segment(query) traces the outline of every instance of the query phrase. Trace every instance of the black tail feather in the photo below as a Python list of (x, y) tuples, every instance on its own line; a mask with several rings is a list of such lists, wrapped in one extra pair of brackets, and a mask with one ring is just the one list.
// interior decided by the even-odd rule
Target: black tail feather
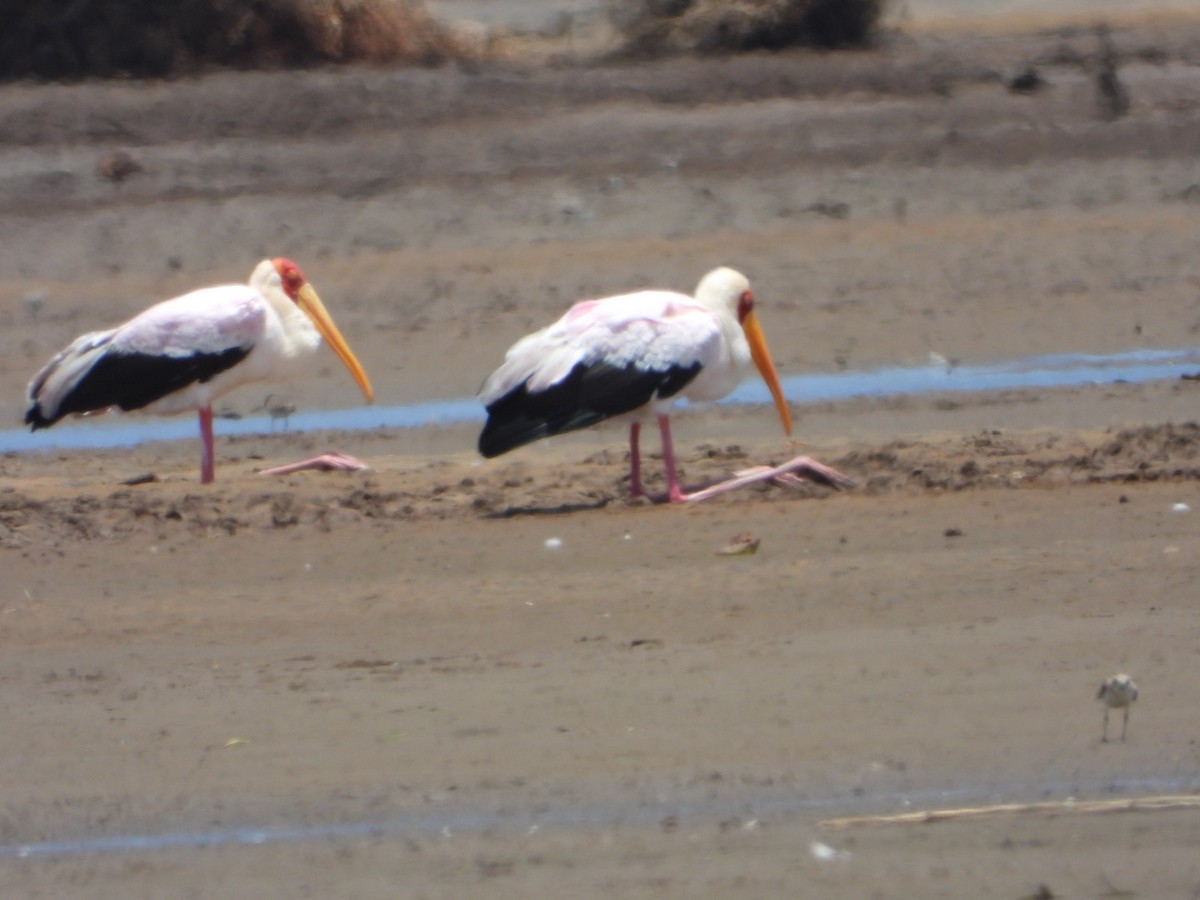
[(39, 403), (35, 401), (26, 411), (24, 417), (24, 423), (31, 426), (31, 431), (49, 427), (57, 420), (47, 418), (43, 413)]
[(31, 431), (49, 427), (68, 415), (91, 412), (115, 407), (125, 411), (137, 410), (196, 382), (207, 382), (220, 373), (242, 361), (250, 353), (251, 347), (233, 347), (222, 351), (179, 356), (126, 353), (104, 353), (64, 395), (48, 405), (52, 411), (48, 415), (42, 404), (44, 398), (39, 395), (34, 396), (25, 414), (25, 423), (31, 425)]
[(479, 452), (486, 458), (492, 458), (539, 439), (580, 429), (637, 409), (654, 399), (672, 396), (684, 387), (700, 370), (699, 364), (662, 371), (639, 369), (635, 367), (621, 368), (603, 363), (590, 366), (578, 364), (568, 376), (544, 391), (529, 392), (525, 382), (487, 407), (488, 418), (478, 441)]

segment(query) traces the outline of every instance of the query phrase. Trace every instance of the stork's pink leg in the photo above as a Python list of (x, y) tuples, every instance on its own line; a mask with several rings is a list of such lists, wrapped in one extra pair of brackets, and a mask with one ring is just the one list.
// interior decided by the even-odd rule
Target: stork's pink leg
[(689, 499), (683, 492), (679, 483), (670, 429), (669, 417), (665, 414), (657, 416), (661, 435), (663, 460), (667, 482), (667, 501), (672, 502), (681, 502)]
[(645, 493), (640, 476), (640, 450), (639, 446), (640, 430), (640, 422), (633, 422), (630, 427), (630, 462), (631, 466), (630, 477), (630, 489), (631, 497), (636, 498), (644, 497)]
[(206, 485), (214, 481), (213, 413), (211, 406), (205, 406), (199, 409), (199, 420), (202, 443), (201, 478), (201, 483)]
[[(659, 415), (658, 420), (661, 435), (663, 460), (668, 491), (664, 499), (661, 495), (654, 499), (672, 502), (693, 502), (702, 500), (755, 483), (776, 480), (783, 485), (808, 479), (835, 488), (854, 488), (854, 482), (839, 471), (807, 456), (799, 456), (777, 467), (760, 466), (740, 473), (735, 477), (690, 494), (684, 493), (679, 482), (668, 415)], [(636, 452), (638, 431), (635, 423), (631, 428), (631, 457), (633, 464), (631, 479), (635, 497), (642, 495)]]

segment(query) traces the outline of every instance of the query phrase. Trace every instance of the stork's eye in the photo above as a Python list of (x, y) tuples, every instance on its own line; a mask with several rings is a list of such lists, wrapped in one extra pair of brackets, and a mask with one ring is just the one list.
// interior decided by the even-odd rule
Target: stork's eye
[(739, 323), (743, 322), (748, 314), (754, 310), (754, 299), (751, 290), (746, 290), (740, 296), (738, 302), (737, 315)]
[(281, 274), (281, 278), (285, 291), (290, 295), (294, 297), (304, 283), (304, 280), (297, 269), (293, 268), (285, 268)]

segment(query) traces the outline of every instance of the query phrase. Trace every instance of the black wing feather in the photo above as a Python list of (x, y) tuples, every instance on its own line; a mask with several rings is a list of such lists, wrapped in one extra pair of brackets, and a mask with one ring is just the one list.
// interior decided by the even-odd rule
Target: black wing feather
[(25, 413), (25, 422), (34, 430), (51, 426), (67, 415), (117, 407), (126, 411), (139, 409), (194, 383), (204, 383), (242, 361), (253, 347), (233, 347), (217, 353), (197, 353), (186, 356), (164, 356), (147, 354), (109, 352), (100, 357), (87, 373), (62, 400), (51, 416), (46, 416), (36, 398)]
[(697, 362), (687, 367), (678, 366), (662, 371), (618, 367), (605, 363), (577, 364), (566, 377), (546, 390), (529, 393), (525, 382), (487, 407), (488, 418), (479, 439), (478, 450), (485, 458), (491, 458), (542, 438), (579, 429), (637, 409), (654, 399), (674, 396), (696, 377), (703, 366)]

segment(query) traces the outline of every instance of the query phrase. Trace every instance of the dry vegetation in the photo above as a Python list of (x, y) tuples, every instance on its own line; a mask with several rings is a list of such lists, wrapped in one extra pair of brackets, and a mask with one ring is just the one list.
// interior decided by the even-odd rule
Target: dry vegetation
[[(0, 0), (0, 79), (72, 80), (89, 77), (172, 77), (215, 67), (262, 69), (356, 62), (430, 65), (454, 59), (478, 58), (488, 52), (488, 41), (467, 29), (437, 22), (421, 0), (155, 0), (47, 0), (31, 4), (20, 0)], [(803, 45), (830, 48), (870, 44), (886, 0), (609, 0), (610, 18), (619, 36), (621, 54), (640, 56), (682, 52), (719, 52)]]
[(172, 0), (48, 0), (31, 4), (20, 0), (0, 0), (0, 78), (66, 79), (121, 76), (158, 77), (183, 74), (206, 67), (269, 68), (355, 61), (431, 64), (459, 55), (455, 39), (434, 20), (420, 0)]
[(775, 49), (800, 45), (833, 48), (867, 45), (873, 40), (886, 0), (611, 0), (612, 19), (625, 38), (627, 52), (638, 56), (667, 52), (694, 51), (707, 53), (759, 49)]

